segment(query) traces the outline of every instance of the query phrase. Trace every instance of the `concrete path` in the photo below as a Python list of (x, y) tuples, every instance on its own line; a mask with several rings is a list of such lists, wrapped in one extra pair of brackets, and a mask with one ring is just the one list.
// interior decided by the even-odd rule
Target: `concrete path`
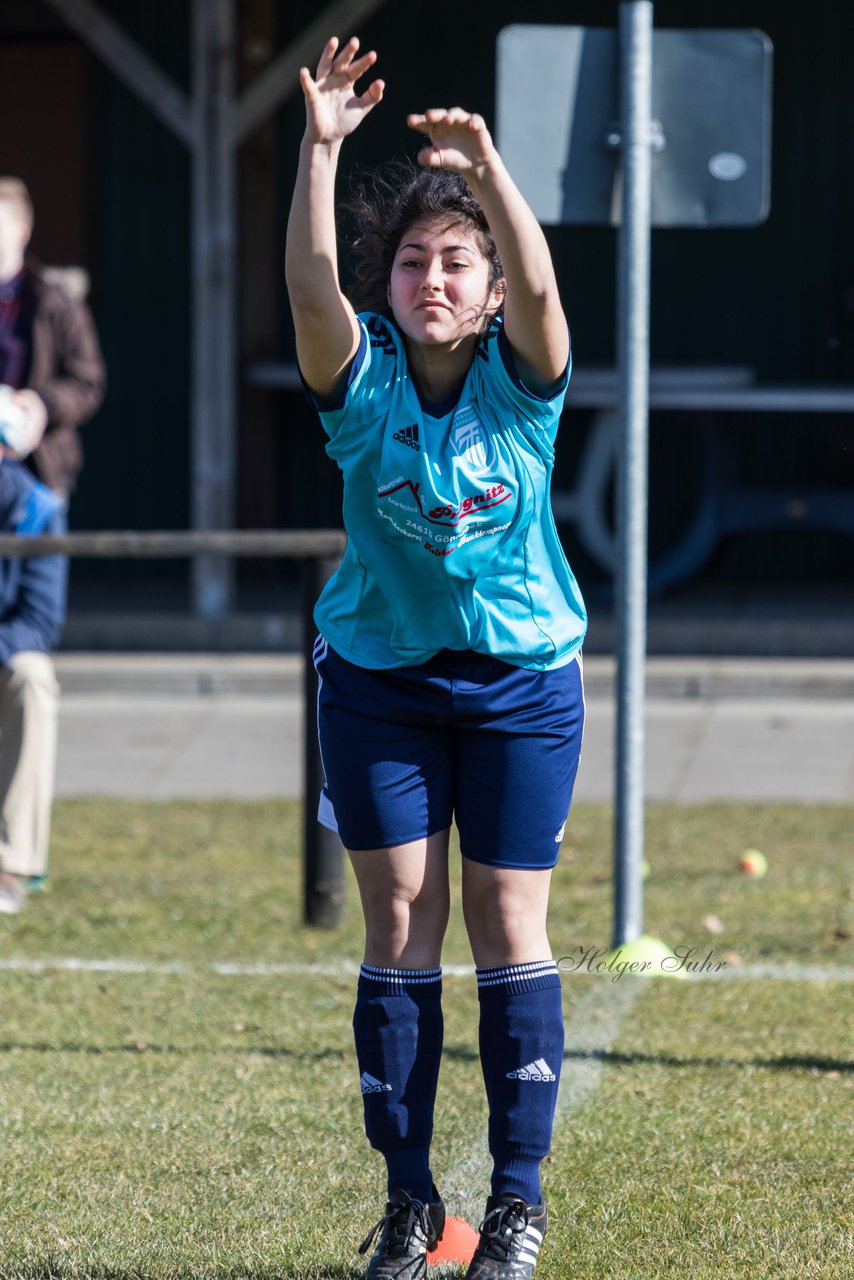
[[(58, 774), (58, 795), (102, 794), (142, 798), (299, 796), (302, 791), (303, 697), (298, 656), (60, 654), (56, 660), (63, 693)], [(854, 662), (702, 659), (656, 659), (648, 664), (646, 717), (646, 795), (651, 800), (690, 803), (717, 800), (854, 803)], [(575, 795), (578, 800), (611, 800), (613, 793), (614, 663), (606, 657), (586, 660), (587, 718), (583, 756)]]

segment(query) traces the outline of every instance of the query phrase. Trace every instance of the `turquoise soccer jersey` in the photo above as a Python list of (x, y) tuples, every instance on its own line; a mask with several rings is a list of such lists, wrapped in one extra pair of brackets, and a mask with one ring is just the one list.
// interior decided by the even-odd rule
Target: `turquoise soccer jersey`
[(494, 320), (480, 341), (460, 395), (451, 407), (423, 403), (410, 376), (402, 336), (392, 321), (371, 312), (359, 315), (362, 338), (345, 390), (335, 405), (316, 404), (329, 441), (327, 451), (344, 473), (343, 512), (349, 543), (340, 567), (325, 588), (314, 612), (318, 629), (337, 652), (355, 665), (377, 669), (419, 665), (442, 649), (473, 650), (524, 668), (545, 670), (565, 665), (582, 646), (587, 617), (579, 588), (562, 551), (549, 502), (554, 443), (569, 375), (548, 400), (528, 392), (518, 377), (500, 318)]

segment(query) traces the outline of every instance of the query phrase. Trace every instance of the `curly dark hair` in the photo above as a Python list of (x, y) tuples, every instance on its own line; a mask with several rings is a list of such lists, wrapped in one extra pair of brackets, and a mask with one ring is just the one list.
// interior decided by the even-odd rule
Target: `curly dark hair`
[(420, 223), (440, 222), (448, 227), (461, 226), (471, 233), (488, 263), (490, 292), (503, 278), (502, 265), (483, 210), (462, 175), (438, 169), (418, 167), (410, 161), (401, 160), (387, 163), (359, 178), (353, 194), (343, 211), (352, 229), (349, 238), (353, 279), (347, 293), (356, 310), (369, 310), (388, 316), (392, 314), (388, 299), (388, 287), (394, 258), (403, 235), (410, 226)]

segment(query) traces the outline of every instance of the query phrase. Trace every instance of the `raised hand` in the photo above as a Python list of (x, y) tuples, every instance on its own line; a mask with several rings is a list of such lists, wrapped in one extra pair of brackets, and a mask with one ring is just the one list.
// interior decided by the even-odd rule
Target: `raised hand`
[(497, 155), (492, 139), (482, 117), (457, 107), (449, 109), (430, 109), (424, 114), (411, 114), (406, 118), (409, 128), (427, 135), (428, 139), (419, 152), (418, 161), (422, 166), (437, 167), (467, 175), (480, 176)]
[(300, 81), (306, 101), (307, 135), (312, 142), (333, 143), (340, 141), (355, 130), (364, 118), (382, 98), (385, 86), (381, 79), (373, 81), (361, 96), (355, 92), (355, 82), (376, 62), (377, 54), (372, 51), (358, 57), (359, 39), (353, 36), (340, 50), (337, 37), (332, 37), (326, 44), (314, 79), (306, 67), (300, 69)]

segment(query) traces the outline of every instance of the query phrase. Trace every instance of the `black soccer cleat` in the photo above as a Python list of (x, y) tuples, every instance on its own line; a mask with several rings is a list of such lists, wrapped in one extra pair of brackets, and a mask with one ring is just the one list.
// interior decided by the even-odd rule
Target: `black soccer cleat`
[(480, 1238), (464, 1280), (531, 1280), (548, 1223), (546, 1204), (530, 1205), (511, 1193), (488, 1199), (485, 1216), (479, 1228)]
[(426, 1255), (428, 1250), (433, 1250), (442, 1237), (445, 1220), (445, 1207), (434, 1185), (433, 1190), (434, 1199), (426, 1204), (412, 1198), (404, 1191), (394, 1191), (390, 1193), (385, 1213), (360, 1246), (359, 1253), (366, 1253), (379, 1232), (379, 1237), (363, 1280), (422, 1280), (426, 1273)]

